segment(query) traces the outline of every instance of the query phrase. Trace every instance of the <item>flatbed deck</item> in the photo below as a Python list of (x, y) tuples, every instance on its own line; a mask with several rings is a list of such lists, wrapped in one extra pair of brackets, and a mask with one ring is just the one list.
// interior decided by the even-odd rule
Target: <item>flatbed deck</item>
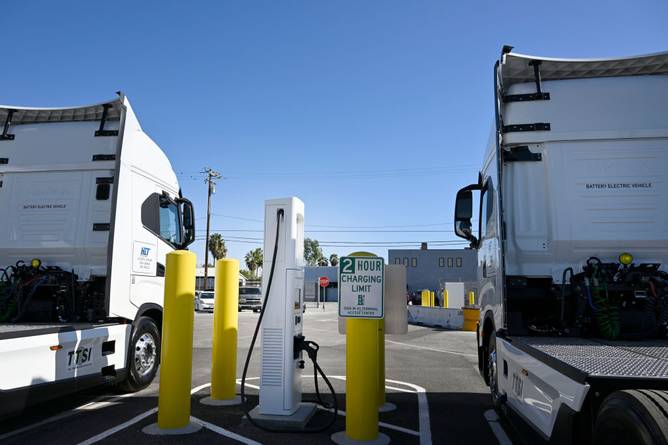
[(76, 330), (82, 330), (114, 325), (114, 323), (15, 323), (0, 323), (0, 340), (27, 337), (54, 333), (75, 331)]
[(611, 340), (569, 337), (513, 337), (509, 339), (514, 346), (547, 363), (551, 366), (570, 377), (582, 382), (594, 379), (656, 379), (668, 381), (668, 340), (610, 341)]

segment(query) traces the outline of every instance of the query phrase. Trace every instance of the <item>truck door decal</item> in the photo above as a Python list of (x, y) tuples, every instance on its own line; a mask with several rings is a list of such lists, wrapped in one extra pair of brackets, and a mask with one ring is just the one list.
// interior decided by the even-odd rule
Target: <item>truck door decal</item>
[(72, 370), (90, 366), (92, 365), (92, 357), (93, 346), (84, 348), (80, 348), (73, 350), (67, 352), (68, 360), (67, 369)]
[(147, 243), (139, 242), (134, 242), (133, 255), (133, 272), (141, 274), (152, 275), (156, 275), (156, 262), (157, 254), (155, 246)]

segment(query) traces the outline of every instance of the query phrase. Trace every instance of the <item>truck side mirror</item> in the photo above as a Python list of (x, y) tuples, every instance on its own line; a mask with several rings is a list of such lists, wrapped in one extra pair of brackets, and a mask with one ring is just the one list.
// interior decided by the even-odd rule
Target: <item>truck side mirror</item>
[(471, 222), (473, 210), (473, 197), (472, 190), (480, 187), (476, 185), (470, 185), (458, 191), (456, 198), (455, 209), (455, 214), (454, 229), (456, 235), (469, 241), (474, 245), (477, 243), (477, 238), (473, 235)]
[(195, 238), (195, 220), (194, 211), (192, 203), (188, 200), (184, 198), (180, 198), (179, 201), (181, 213), (183, 232), (183, 241), (180, 247), (182, 249), (186, 248), (189, 245), (194, 242)]

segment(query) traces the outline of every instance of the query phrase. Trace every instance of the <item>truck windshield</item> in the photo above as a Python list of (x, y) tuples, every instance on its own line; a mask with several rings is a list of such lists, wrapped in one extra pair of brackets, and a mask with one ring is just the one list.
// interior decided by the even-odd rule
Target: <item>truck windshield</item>
[(239, 294), (242, 295), (261, 295), (261, 289), (259, 288), (240, 288), (239, 290)]
[(214, 293), (212, 292), (203, 292), (200, 294), (200, 298), (203, 299), (213, 299), (214, 297)]

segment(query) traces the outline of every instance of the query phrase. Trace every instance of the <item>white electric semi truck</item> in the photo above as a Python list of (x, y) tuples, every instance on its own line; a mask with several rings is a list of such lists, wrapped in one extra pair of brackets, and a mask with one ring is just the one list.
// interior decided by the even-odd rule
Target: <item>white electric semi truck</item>
[(141, 390), (153, 380), (159, 361), (163, 294), (166, 254), (175, 249), (185, 249), (195, 238), (192, 203), (182, 197), (176, 176), (167, 157), (142, 130), (126, 97), (119, 93), (119, 97), (111, 101), (88, 106), (65, 108), (0, 107), (0, 416), (10, 415), (33, 403), (102, 382), (115, 383), (127, 391)]
[(490, 388), (494, 405), (534, 438), (551, 443), (640, 444), (668, 444), (668, 196), (668, 53), (616, 59), (572, 60), (535, 57), (514, 53), (506, 46), (494, 69), (495, 125), (477, 182), (458, 191), (455, 209), (455, 234), (470, 241), (478, 256), (480, 318), (477, 333), (480, 371)]

